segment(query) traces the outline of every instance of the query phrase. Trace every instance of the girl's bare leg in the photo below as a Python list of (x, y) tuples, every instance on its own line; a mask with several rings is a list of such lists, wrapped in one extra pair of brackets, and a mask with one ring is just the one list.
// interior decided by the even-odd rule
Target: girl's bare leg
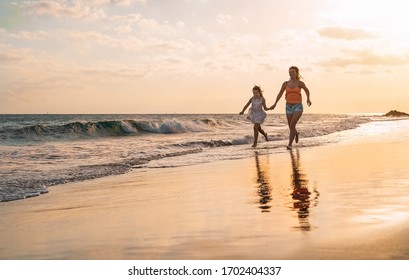
[(261, 125), (260, 125), (258, 130), (265, 138), (267, 142), (268, 140), (267, 132), (266, 134), (265, 132), (261, 127)]
[(254, 142), (252, 146), (252, 147), (256, 147), (257, 146), (258, 134), (259, 129), (260, 125), (261, 124), (254, 124), (253, 131), (254, 129)]

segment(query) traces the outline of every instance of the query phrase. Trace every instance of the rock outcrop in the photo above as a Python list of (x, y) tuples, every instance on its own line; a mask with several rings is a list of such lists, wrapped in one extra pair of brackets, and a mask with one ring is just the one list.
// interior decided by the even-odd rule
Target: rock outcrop
[(409, 117), (409, 114), (405, 113), (406, 112), (401, 112), (396, 110), (392, 110), (390, 111), (383, 116), (392, 117)]

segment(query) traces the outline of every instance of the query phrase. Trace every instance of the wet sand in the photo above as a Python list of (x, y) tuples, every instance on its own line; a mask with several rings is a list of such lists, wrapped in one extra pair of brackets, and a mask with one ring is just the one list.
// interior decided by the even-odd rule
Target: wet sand
[(260, 144), (252, 158), (217, 162), (177, 168), (139, 170), (123, 175), (52, 187), (49, 194), (34, 198), (0, 204), (0, 259), (225, 259), (389, 259), (409, 259), (409, 120), (365, 124), (360, 128), (333, 135), (339, 142), (321, 147), (299, 148), (266, 155), (267, 143)]

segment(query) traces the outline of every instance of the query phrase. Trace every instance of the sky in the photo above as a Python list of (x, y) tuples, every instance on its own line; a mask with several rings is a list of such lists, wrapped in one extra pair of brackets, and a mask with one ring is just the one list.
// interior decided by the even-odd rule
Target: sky
[[(137, 114), (162, 113), (239, 113), (252, 95), (251, 89), (255, 85), (262, 86), (268, 107), (273, 104), (283, 82), (289, 79), (288, 68), (293, 65), (297, 66), (311, 94), (312, 106), (305, 108), (305, 113), (360, 113), (387, 112), (393, 109), (409, 112), (409, 34), (406, 1), (400, 0), (344, 0), (295, 0), (291, 1), (273, 0), (42, 0), (34, 1), (20, 0), (0, 1), (0, 114), (59, 113), (133, 113)], [(285, 99), (281, 99), (273, 113), (284, 113)]]

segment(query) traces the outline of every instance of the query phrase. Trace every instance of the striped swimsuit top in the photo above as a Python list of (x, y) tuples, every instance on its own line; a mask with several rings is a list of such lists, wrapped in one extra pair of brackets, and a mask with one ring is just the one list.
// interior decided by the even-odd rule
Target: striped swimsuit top
[(301, 89), (299, 85), (297, 87), (293, 88), (292, 88), (288, 86), (288, 82), (286, 82), (286, 93), (285, 98), (288, 103), (294, 104), (301, 103), (302, 101), (301, 93)]

